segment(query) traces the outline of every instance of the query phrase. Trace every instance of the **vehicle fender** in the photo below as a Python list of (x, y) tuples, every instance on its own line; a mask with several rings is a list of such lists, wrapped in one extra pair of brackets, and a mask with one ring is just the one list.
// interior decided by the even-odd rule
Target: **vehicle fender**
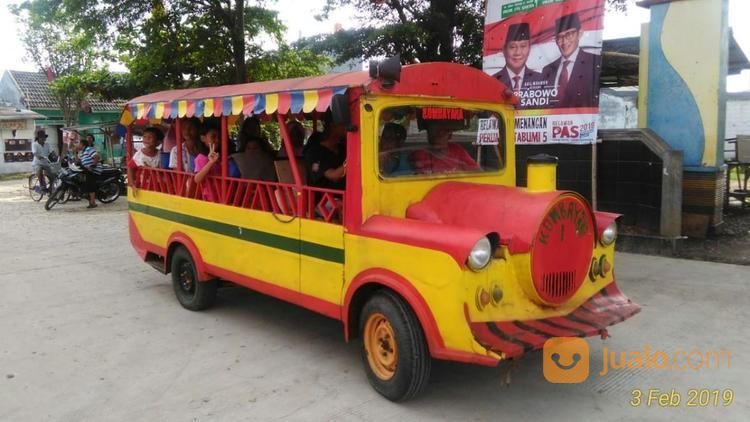
[(492, 232), (473, 228), (462, 227), (455, 225), (429, 221), (423, 221), (414, 219), (375, 215), (368, 219), (359, 230), (359, 234), (365, 236), (407, 245), (441, 251), (451, 256), (459, 267), (466, 268), (466, 260), (474, 245), (482, 238)]
[(392, 271), (381, 268), (373, 268), (361, 272), (353, 279), (346, 291), (342, 311), (342, 320), (344, 327), (345, 341), (349, 341), (351, 313), (352, 300), (361, 288), (371, 284), (387, 287), (402, 297), (412, 309), (422, 328), (431, 354), (438, 350), (444, 350), (444, 344), (433, 315), (427, 303), (421, 295), (407, 279)]
[(199, 281), (206, 281), (211, 279), (212, 277), (208, 274), (206, 266), (198, 248), (187, 234), (180, 232), (174, 232), (169, 238), (167, 244), (167, 249), (168, 253), (166, 265), (167, 271), (171, 271), (171, 254), (174, 246), (179, 244), (185, 247), (191, 255), (197, 270)]

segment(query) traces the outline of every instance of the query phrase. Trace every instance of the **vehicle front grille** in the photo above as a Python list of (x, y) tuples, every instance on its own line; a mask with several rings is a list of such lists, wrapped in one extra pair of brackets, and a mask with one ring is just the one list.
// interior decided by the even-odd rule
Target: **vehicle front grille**
[(543, 275), (542, 286), (542, 293), (551, 298), (566, 298), (574, 293), (573, 291), (576, 287), (576, 282), (575, 271), (561, 271), (557, 272), (548, 272)]

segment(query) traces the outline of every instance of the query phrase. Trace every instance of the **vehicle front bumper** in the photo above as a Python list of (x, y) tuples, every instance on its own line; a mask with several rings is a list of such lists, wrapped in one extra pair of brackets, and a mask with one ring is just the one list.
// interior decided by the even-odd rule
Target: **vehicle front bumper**
[(471, 322), (467, 311), (465, 314), (475, 340), (485, 348), (501, 355), (506, 359), (518, 357), (525, 353), (541, 349), (548, 338), (557, 337), (585, 337), (599, 335), (606, 337), (608, 327), (621, 322), (640, 312), (641, 307), (634, 303), (621, 292), (614, 281), (591, 297), (578, 308), (566, 315), (534, 320), (523, 320), (492, 322)]

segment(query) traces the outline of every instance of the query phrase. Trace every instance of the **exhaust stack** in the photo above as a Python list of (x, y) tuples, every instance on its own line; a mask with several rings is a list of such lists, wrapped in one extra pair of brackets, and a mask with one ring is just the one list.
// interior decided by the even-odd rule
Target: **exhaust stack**
[(528, 157), (527, 162), (527, 189), (531, 192), (546, 192), (557, 190), (556, 177), (558, 158), (547, 154), (539, 154)]

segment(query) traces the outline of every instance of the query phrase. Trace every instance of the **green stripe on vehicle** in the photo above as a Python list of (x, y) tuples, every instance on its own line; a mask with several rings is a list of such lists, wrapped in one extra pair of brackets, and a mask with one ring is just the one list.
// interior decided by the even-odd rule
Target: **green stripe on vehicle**
[(331, 247), (323, 245), (238, 226), (171, 211), (143, 204), (129, 202), (129, 210), (166, 220), (225, 236), (289, 252), (296, 253), (331, 262), (343, 264), (344, 260), (344, 253), (343, 249)]

